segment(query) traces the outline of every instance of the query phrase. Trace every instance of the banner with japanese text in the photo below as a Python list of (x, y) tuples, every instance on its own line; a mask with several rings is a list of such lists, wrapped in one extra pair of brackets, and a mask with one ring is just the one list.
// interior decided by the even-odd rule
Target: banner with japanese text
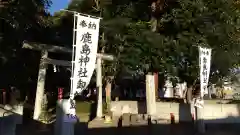
[(85, 16), (79, 14), (75, 14), (77, 20), (76, 23), (77, 28), (76, 33), (76, 41), (75, 58), (74, 62), (73, 79), (73, 86), (72, 91), (76, 96), (76, 94), (80, 94), (88, 85), (91, 79), (95, 67), (97, 52), (98, 45), (99, 31), (99, 27), (100, 19), (96, 18), (93, 18)]
[(213, 50), (209, 48), (199, 47), (199, 58), (200, 74), (200, 96), (195, 102), (195, 106), (200, 107), (198, 108), (202, 108), (204, 103), (203, 100), (203, 96), (206, 94), (208, 94), (208, 86), (210, 70), (211, 62), (211, 50)]
[(76, 121), (76, 107), (75, 103), (74, 98), (76, 95), (80, 95), (83, 90), (85, 90), (90, 82), (95, 67), (97, 52), (98, 44), (99, 32), (99, 28), (100, 18), (91, 17), (87, 15), (82, 15), (79, 13), (75, 13), (74, 16), (74, 20), (73, 41), (73, 54), (72, 75), (71, 86), (70, 97), (68, 103), (68, 109), (69, 107), (67, 114), (68, 117), (66, 118), (65, 122), (72, 122)]

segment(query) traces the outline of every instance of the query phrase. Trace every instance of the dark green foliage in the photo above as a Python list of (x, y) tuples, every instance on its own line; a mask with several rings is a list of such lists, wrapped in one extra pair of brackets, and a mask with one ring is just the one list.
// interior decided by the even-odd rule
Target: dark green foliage
[(48, 17), (51, 15), (45, 10), (50, 6), (51, 2), (48, 0), (34, 0), (30, 1), (22, 0), (10, 0), (6, 1), (0, 1), (0, 47), (0, 70), (1, 78), (0, 87), (6, 89), (8, 92), (10, 86), (14, 86), (21, 90), (25, 90), (29, 88), (34, 90), (35, 88), (30, 86), (37, 80), (37, 71), (39, 60), (39, 54), (29, 52), (21, 48), (23, 40), (28, 40), (38, 42), (43, 42), (47, 41), (49, 36), (46, 34), (51, 23), (49, 22)]
[[(117, 59), (113, 62), (104, 62), (104, 76), (112, 75), (119, 77), (125, 72), (136, 77), (146, 74), (148, 72), (158, 72), (172, 78), (173, 82), (186, 81), (191, 84), (199, 77), (198, 50), (197, 46), (201, 45), (213, 48), (212, 55), (211, 82), (215, 82), (231, 76), (230, 69), (239, 64), (240, 57), (239, 34), (239, 6), (235, 1), (229, 0), (189, 0), (179, 1), (167, 0), (162, 10), (153, 16), (157, 18), (157, 31), (152, 33), (150, 19), (153, 14), (150, 9), (151, 1), (147, 0), (135, 0), (107, 1), (101, 0), (96, 3), (94, 0), (73, 0), (69, 5), (67, 9), (102, 17), (100, 29), (99, 48), (99, 52), (103, 52), (109, 54), (113, 54)], [(72, 14), (62, 11), (50, 16), (46, 9), (51, 3), (45, 0), (36, 0), (29, 2), (25, 0), (17, 1), (13, 0), (3, 4), (0, 8), (1, 26), (4, 25), (4, 29), (0, 29), (1, 33), (0, 45), (1, 68), (3, 72), (10, 67), (14, 67), (18, 60), (18, 65), (24, 65), (21, 70), (17, 78), (33, 76), (38, 71), (34, 72), (37, 68), (29, 66), (24, 59), (20, 51), (23, 39), (38, 42), (56, 44), (71, 47), (72, 43), (72, 38), (73, 18)], [(38, 61), (38, 57), (34, 56), (36, 60), (33, 60), (37, 66)], [(7, 63), (11, 60), (11, 64)], [(32, 73), (26, 74), (28, 71)], [(11, 82), (16, 82), (16, 79)], [(16, 74), (17, 70), (12, 76)]]
[(105, 71), (109, 74), (122, 73), (123, 70), (135, 75), (149, 72), (150, 71), (157, 71), (173, 78), (173, 80), (186, 81), (189, 83), (193, 83), (198, 77), (199, 73), (198, 56), (198, 45), (205, 46), (213, 48), (212, 55), (211, 81), (215, 82), (222, 78), (230, 75), (229, 69), (230, 69), (239, 62), (239, 52), (240, 52), (238, 36), (239, 20), (239, 10), (235, 1), (229, 0), (202, 0), (166, 1), (164, 8), (158, 15), (154, 15), (158, 18), (157, 32), (151, 32), (150, 27), (151, 26), (150, 19), (152, 14), (150, 9), (151, 1), (145, 0), (140, 0), (136, 1), (132, 0), (125, 0), (121, 1), (114, 1), (110, 4), (102, 6), (104, 10), (99, 10), (102, 8), (91, 8), (97, 6), (94, 1), (74, 1), (70, 4), (69, 9), (81, 12), (99, 16), (101, 11), (103, 18), (101, 21), (101, 27), (100, 32), (104, 34), (104, 41), (100, 36), (99, 47), (101, 51), (103, 47), (105, 53), (114, 54), (118, 60), (112, 63), (105, 62)]

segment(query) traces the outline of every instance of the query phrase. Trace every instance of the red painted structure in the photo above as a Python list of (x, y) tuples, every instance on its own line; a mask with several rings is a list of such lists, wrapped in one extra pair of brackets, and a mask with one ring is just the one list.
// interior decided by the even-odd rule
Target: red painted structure
[(63, 89), (65, 88), (58, 88), (58, 100), (61, 100), (63, 97)]

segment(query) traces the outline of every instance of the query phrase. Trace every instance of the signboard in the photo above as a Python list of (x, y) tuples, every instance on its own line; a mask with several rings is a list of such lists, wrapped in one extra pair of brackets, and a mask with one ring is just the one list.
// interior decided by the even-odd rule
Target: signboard
[(78, 120), (77, 116), (76, 115), (76, 110), (75, 101), (70, 99), (68, 101), (67, 99), (65, 103), (65, 99), (63, 105), (63, 111), (66, 112), (63, 116), (64, 122), (76, 123)]
[(195, 106), (201, 108), (203, 107), (204, 101), (203, 103), (203, 98), (204, 94), (207, 94), (208, 92), (208, 84), (210, 71), (211, 59), (211, 49), (207, 48), (199, 47), (199, 58), (200, 74), (200, 97), (195, 100)]
[(91, 79), (95, 67), (97, 52), (98, 44), (99, 32), (99, 28), (100, 18), (95, 18), (88, 16), (82, 15), (79, 13), (75, 13), (74, 16), (74, 23), (73, 50), (73, 57), (72, 72), (71, 89), (69, 103), (69, 109), (67, 113), (70, 119), (66, 119), (66, 122), (73, 121), (71, 120), (75, 118), (76, 114), (75, 103), (74, 99), (75, 95), (79, 95), (85, 89), (86, 89)]

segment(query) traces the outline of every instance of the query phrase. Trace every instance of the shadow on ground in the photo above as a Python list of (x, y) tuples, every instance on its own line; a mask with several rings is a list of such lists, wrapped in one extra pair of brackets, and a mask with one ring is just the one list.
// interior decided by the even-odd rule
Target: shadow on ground
[[(197, 132), (195, 124), (197, 122), (178, 122), (180, 123), (157, 121), (150, 121), (150, 119), (144, 120), (132, 120), (131, 116), (130, 114), (129, 123), (124, 122), (123, 118), (118, 118), (114, 119), (111, 123), (106, 124), (103, 120), (94, 120), (88, 123), (82, 123), (80, 117), (80, 122), (75, 124), (75, 135), (133, 135), (160, 135), (158, 134), (165, 135), (195, 135)], [(9, 133), (11, 130), (15, 132), (15, 135), (54, 135), (54, 124), (44, 124), (33, 120), (29, 120), (21, 124), (16, 122), (17, 125), (15, 129), (11, 127), (14, 123), (14, 119), (18, 119), (22, 116), (11, 111), (11, 114), (6, 116), (0, 117), (0, 131), (1, 135), (13, 135)], [(238, 117), (230, 116), (224, 119), (205, 120), (206, 124), (206, 133), (203, 135), (239, 135), (240, 129), (240, 124), (235, 123), (231, 124), (216, 124), (217, 122), (222, 121), (233, 119)]]
[[(87, 123), (77, 123), (75, 127), (75, 135), (82, 135), (80, 134), (89, 135), (139, 135), (160, 135), (158, 134), (165, 135), (193, 135), (197, 134), (197, 131), (193, 123), (189, 123), (169, 124), (160, 124), (140, 125), (131, 125), (128, 127), (119, 126), (117, 127), (94, 128), (88, 128)], [(206, 127), (206, 133), (203, 135), (239, 135), (240, 130), (239, 128), (240, 124), (207, 124)]]
[(31, 116), (22, 115), (18, 113), (15, 112), (17, 111), (13, 108), (9, 107), (7, 108), (1, 105), (0, 108), (0, 135), (14, 135), (15, 132), (15, 135), (52, 135), (54, 134), (52, 129), (54, 128), (53, 123), (51, 124), (46, 124), (36, 121), (31, 118)]

